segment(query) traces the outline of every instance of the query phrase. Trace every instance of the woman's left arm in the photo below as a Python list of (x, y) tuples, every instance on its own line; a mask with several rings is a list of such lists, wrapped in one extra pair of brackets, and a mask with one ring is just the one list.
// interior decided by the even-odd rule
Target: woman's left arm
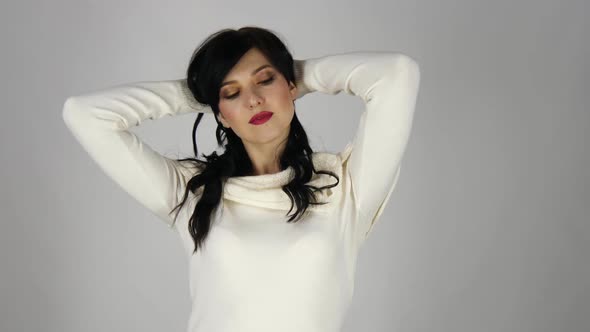
[(352, 143), (341, 154), (345, 168), (352, 184), (356, 207), (359, 212), (354, 229), (356, 243), (359, 244), (365, 240), (375, 223), (379, 218), (397, 182), (401, 167), (401, 160), (409, 139), (420, 82), (420, 71), (418, 63), (410, 57), (401, 53), (385, 52), (371, 52), (363, 51), (336, 54), (296, 61), (294, 65), (299, 84), (304, 88), (305, 92), (314, 91), (335, 95), (342, 91), (359, 97), (365, 102), (365, 110), (361, 115), (357, 131)]

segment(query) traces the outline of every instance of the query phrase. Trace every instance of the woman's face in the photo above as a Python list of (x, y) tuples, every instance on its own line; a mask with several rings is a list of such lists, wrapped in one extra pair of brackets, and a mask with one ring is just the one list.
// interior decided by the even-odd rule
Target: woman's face
[[(287, 139), (292, 119), (295, 111), (293, 102), (296, 98), (297, 94), (295, 85), (286, 81), (283, 75), (275, 69), (258, 49), (252, 48), (245, 54), (226, 76), (219, 91), (219, 105), (220, 113), (219, 120), (225, 128), (231, 128), (241, 139), (246, 148), (269, 143), (273, 146), (279, 144)], [(270, 119), (263, 123), (258, 125), (250, 123), (252, 117), (261, 111), (272, 112)]]

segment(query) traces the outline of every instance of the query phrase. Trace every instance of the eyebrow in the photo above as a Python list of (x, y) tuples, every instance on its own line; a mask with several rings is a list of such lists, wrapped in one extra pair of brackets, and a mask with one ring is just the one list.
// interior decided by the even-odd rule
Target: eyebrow
[[(261, 70), (267, 67), (271, 67), (271, 65), (270, 64), (266, 64), (259, 67), (252, 71), (251, 75), (253, 75), (260, 71)], [(221, 84), (220, 88), (224, 86), (232, 83), (236, 83), (238, 81), (233, 80), (231, 81), (227, 81)]]

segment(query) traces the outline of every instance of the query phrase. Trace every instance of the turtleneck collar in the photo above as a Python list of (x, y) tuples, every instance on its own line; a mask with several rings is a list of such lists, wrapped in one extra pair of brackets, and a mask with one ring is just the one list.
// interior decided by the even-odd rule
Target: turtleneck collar
[[(291, 165), (287, 168), (277, 173), (258, 175), (230, 177), (225, 182), (223, 191), (225, 199), (248, 205), (271, 209), (287, 211), (291, 208), (291, 202), (287, 194), (282, 190), (282, 186), (290, 182), (294, 175), (294, 171)], [(314, 152), (312, 155), (312, 161), (316, 170), (324, 170), (332, 172), (341, 179), (342, 173), (342, 169), (341, 154), (333, 154), (325, 152)], [(312, 173), (312, 179), (306, 184), (321, 187), (336, 183), (337, 179), (327, 174), (320, 174)], [(337, 187), (321, 190), (316, 193), (317, 201), (330, 203), (334, 198)], [(329, 208), (330, 204), (323, 205), (310, 205), (308, 209), (320, 212), (327, 212)]]

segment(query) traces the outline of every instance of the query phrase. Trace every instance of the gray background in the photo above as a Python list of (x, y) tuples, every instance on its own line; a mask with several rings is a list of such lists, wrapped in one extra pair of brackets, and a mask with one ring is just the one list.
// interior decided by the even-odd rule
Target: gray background
[[(296, 59), (357, 50), (383, 50), (404, 52), (420, 62), (422, 77), (413, 130), (404, 160), (404, 170), (386, 211), (359, 258), (354, 301), (342, 331), (485, 331), (578, 332), (590, 330), (590, 192), (588, 134), (590, 123), (588, 19), (588, 1), (413, 1), (18, 1), (0, 4), (2, 121), (0, 127), (2, 170), (0, 252), (0, 331), (184, 331), (190, 309), (187, 266), (179, 238), (105, 176), (66, 129), (61, 116), (63, 102), (69, 96), (123, 82), (182, 78), (196, 44), (218, 29), (253, 24), (278, 31)], [(364, 105), (359, 98), (342, 94), (331, 96), (315, 93), (298, 100), (297, 111), (316, 150), (339, 151), (352, 138)], [(191, 153), (191, 128), (197, 113), (147, 122), (132, 130), (167, 157)], [(214, 150), (214, 119), (206, 116), (200, 127), (198, 137), (202, 153)]]

